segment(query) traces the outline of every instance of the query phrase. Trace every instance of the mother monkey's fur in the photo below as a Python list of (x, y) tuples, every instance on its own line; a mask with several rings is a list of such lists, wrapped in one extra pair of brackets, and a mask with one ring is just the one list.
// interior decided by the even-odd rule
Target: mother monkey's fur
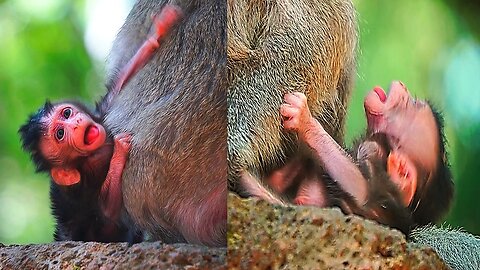
[(308, 99), (308, 105), (312, 110), (312, 114), (338, 142), (342, 143), (347, 104), (351, 91), (353, 78), (355, 74), (355, 58), (357, 42), (357, 27), (354, 7), (351, 1), (329, 0), (325, 1), (309, 0), (296, 0), (292, 1), (278, 0), (266, 1), (228, 0), (228, 39), (227, 44), (229, 89), (227, 98), (228, 110), (228, 140), (229, 180), (230, 188), (244, 195), (249, 196), (240, 180), (246, 172), (260, 178), (275, 168), (284, 164), (286, 159), (297, 149), (297, 141), (283, 132), (279, 111), (285, 93), (296, 91), (305, 93)]
[[(180, 1), (169, 1), (179, 5), (183, 12), (183, 19), (162, 42), (150, 61), (126, 84), (106, 116), (105, 123), (114, 134), (127, 132), (133, 135), (130, 157), (123, 174), (123, 196), (125, 207), (135, 226), (150, 233), (154, 239), (160, 239), (166, 242), (185, 242), (215, 246), (226, 245), (226, 203), (227, 181), (226, 142), (226, 91), (226, 0), (194, 1)], [(134, 6), (113, 44), (107, 67), (107, 85), (115, 81), (118, 72), (132, 56), (147, 36), (154, 15), (158, 13), (167, 1), (139, 0)]]

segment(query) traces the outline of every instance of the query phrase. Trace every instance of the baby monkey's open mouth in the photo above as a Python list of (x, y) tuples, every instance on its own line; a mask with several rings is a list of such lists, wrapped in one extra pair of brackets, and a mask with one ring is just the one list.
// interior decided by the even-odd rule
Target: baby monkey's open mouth
[(84, 143), (87, 145), (89, 145), (93, 143), (98, 138), (99, 134), (99, 130), (95, 125), (91, 125), (87, 127), (85, 134)]

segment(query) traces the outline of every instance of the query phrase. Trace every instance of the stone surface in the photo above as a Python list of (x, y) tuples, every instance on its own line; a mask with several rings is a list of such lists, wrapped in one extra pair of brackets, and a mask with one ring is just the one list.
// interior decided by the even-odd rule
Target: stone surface
[(322, 209), (311, 207), (288, 207), (274, 206), (262, 201), (254, 199), (241, 199), (231, 193), (229, 197), (228, 264), (228, 269), (423, 269), (449, 269), (432, 249), (418, 245), (407, 243), (404, 236), (398, 231), (389, 229), (374, 222), (354, 216), (345, 216), (337, 209)]
[(62, 242), (45, 244), (4, 246), (0, 243), (0, 269), (181, 269), (423, 269), (449, 269), (432, 249), (417, 244), (407, 243), (404, 236), (399, 232), (355, 216), (345, 216), (337, 209), (322, 209), (311, 207), (284, 207), (271, 205), (266, 202), (254, 199), (241, 199), (230, 193), (228, 211), (228, 248), (211, 248), (182, 244), (168, 245), (157, 242), (135, 244), (129, 248), (125, 243), (106, 244), (91, 242)]
[(125, 243), (117, 243), (105, 244), (93, 242), (56, 242), (58, 243), (23, 245), (0, 246), (0, 269), (20, 269), (24, 270), (33, 269), (101, 269), (105, 270), (114, 269), (216, 269), (226, 269), (225, 261), (226, 249), (222, 248), (209, 248), (183, 244), (168, 245), (157, 242), (147, 242), (134, 245), (130, 247)]

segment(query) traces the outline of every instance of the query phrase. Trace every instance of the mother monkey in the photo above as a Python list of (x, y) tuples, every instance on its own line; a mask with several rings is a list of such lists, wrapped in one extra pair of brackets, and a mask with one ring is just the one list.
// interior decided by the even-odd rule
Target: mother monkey
[(228, 0), (228, 40), (227, 44), (229, 85), (227, 101), (228, 107), (228, 173), (230, 188), (246, 196), (255, 195), (274, 202), (280, 202), (257, 180), (285, 163), (292, 154), (299, 151), (295, 139), (283, 132), (279, 111), (285, 93), (296, 91), (304, 92), (308, 99), (308, 105), (312, 110), (312, 114), (338, 142), (342, 143), (347, 101), (351, 90), (355, 67), (355, 57), (357, 41), (356, 13), (350, 0), (295, 0), (291, 1), (281, 0), (260, 1), (238, 0)]
[[(162, 42), (150, 61), (125, 85), (106, 116), (105, 125), (115, 134), (127, 132), (133, 135), (131, 152), (123, 174), (123, 196), (125, 208), (136, 227), (146, 231), (155, 239), (160, 239), (166, 242), (185, 242), (216, 246), (226, 245), (226, 194), (227, 190), (226, 133), (226, 94), (227, 90), (226, 69), (226, 0), (194, 1), (180, 1), (176, 3), (183, 10), (183, 19)], [(107, 66), (107, 82), (115, 82), (119, 71), (129, 60), (147, 37), (154, 15), (158, 14), (167, 0), (139, 0), (134, 6), (114, 42)]]

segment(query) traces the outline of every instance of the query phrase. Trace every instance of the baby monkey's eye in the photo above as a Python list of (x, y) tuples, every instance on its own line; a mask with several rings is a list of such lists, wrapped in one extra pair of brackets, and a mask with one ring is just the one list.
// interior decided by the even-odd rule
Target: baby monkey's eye
[(60, 141), (63, 140), (65, 133), (64, 129), (62, 128), (61, 128), (57, 130), (55, 134), (56, 139)]
[(65, 108), (62, 113), (63, 117), (66, 119), (67, 119), (71, 116), (72, 112), (72, 109), (70, 108)]

